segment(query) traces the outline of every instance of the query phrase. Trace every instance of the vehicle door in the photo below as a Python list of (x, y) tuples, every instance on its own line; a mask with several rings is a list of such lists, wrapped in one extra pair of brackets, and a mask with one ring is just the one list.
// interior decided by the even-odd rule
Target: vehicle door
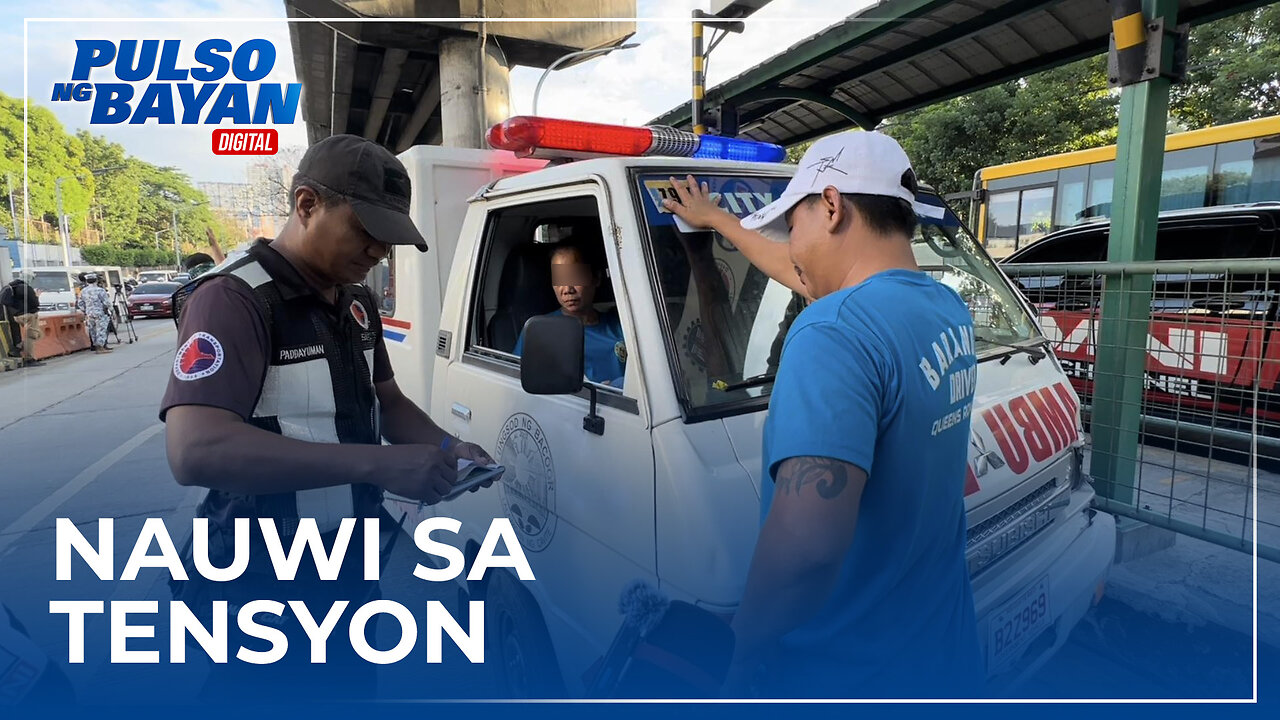
[[(551, 286), (550, 246), (567, 240), (600, 243), (600, 255), (607, 269), (594, 303), (601, 313), (616, 309), (625, 338), (612, 349), (623, 359), (636, 335), (627, 300), (621, 292), (619, 259), (613, 237), (614, 213), (600, 184), (586, 183), (490, 201), (482, 237), (472, 261), (464, 339), (452, 345), (455, 355), (435, 378), (437, 420), (449, 430), (488, 449), (507, 470), (501, 483), (490, 491), (471, 494), (449, 504), (451, 517), (510, 518), (538, 581), (525, 584), (538, 601), (552, 638), (578, 637), (579, 642), (557, 642), (562, 668), (582, 668), (605, 648), (590, 645), (617, 632), (617, 593), (635, 578), (655, 579), (654, 462), (641, 374), (635, 362), (626, 363), (622, 389), (594, 383), (604, 430), (598, 435), (583, 428), (590, 406), (588, 388), (575, 395), (532, 395), (523, 391), (515, 344), (527, 318), (555, 311), (560, 306)], [(567, 647), (577, 647), (580, 657), (563, 657)]]

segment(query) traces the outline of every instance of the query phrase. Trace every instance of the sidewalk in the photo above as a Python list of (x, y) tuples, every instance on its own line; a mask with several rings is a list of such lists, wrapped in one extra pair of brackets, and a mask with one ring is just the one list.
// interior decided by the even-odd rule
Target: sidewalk
[(140, 340), (132, 344), (112, 344), (113, 353), (97, 354), (87, 351), (46, 359), (43, 366), (25, 368), (0, 374), (0, 430), (26, 417), (48, 411), (89, 390), (109, 382), (114, 378), (165, 353), (173, 354), (176, 332), (173, 320), (157, 319), (134, 322)]

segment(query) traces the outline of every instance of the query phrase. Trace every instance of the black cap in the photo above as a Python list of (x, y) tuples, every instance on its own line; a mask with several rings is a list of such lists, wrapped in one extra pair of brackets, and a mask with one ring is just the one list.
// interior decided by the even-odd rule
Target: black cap
[(355, 135), (342, 134), (329, 137), (311, 146), (300, 162), (298, 173), (343, 196), (350, 204), (365, 230), (379, 242), (395, 245), (414, 245), (425, 252), (428, 245), (409, 216), (411, 189), (410, 179), (403, 165), (390, 151), (374, 142)]

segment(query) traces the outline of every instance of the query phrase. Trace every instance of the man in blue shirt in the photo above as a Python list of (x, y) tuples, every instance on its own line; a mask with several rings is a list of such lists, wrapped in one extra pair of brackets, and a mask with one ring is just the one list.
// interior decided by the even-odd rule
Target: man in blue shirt
[(766, 272), (814, 300), (792, 324), (785, 343), (764, 429), (764, 521), (734, 625), (738, 645), (727, 693), (739, 696), (753, 684), (770, 696), (874, 697), (952, 697), (978, 693), (983, 671), (965, 552), (966, 524), (963, 491), (975, 362), (971, 315), (958, 295), (919, 270), (913, 255), (915, 177), (905, 153), (893, 139), (875, 132), (849, 132), (818, 140), (805, 155), (781, 198), (740, 222), (712, 205), (693, 179), (675, 184), (682, 202), (667, 205), (692, 224), (717, 229)]
[[(621, 389), (624, 381), (626, 352), (621, 322), (615, 310), (600, 312), (594, 307), (595, 296), (605, 276), (599, 263), (592, 262), (590, 254), (583, 248), (566, 242), (556, 248), (551, 255), (552, 286), (561, 308), (549, 314), (575, 317), (583, 323), (585, 374), (589, 380)], [(512, 352), (518, 356), (523, 352), (523, 329)]]

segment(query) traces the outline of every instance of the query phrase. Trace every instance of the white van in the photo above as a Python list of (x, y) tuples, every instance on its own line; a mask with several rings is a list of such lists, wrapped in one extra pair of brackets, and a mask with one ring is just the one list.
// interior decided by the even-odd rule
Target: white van
[(65, 266), (51, 266), (20, 270), (17, 275), (36, 290), (40, 301), (40, 314), (62, 314), (74, 312), (76, 303), (75, 282), (73, 275)]
[[(400, 387), (448, 431), (488, 449), (508, 470), (499, 486), (432, 507), (388, 499), (394, 518), (408, 512), (410, 529), (427, 516), (442, 515), (462, 520), (467, 558), (472, 559), (492, 518), (511, 519), (538, 581), (491, 572), (489, 584), (471, 583), (459, 598), (486, 598), (486, 662), (497, 666), (503, 693), (581, 695), (585, 671), (605, 652), (619, 627), (618, 595), (632, 580), (643, 579), (670, 596), (730, 617), (740, 600), (760, 522), (762, 429), (782, 340), (803, 300), (761, 273), (717, 234), (681, 232), (659, 203), (671, 177), (694, 173), (738, 216), (753, 212), (781, 192), (794, 166), (670, 157), (614, 157), (546, 164), (504, 152), (415, 147), (401, 156), (414, 182), (413, 216), (432, 251), (397, 248), (385, 267), (371, 275), (384, 312), (384, 335)], [(923, 225), (914, 245), (919, 265), (959, 292), (973, 312), (979, 362), (966, 497), (970, 528), (968, 554), (989, 676), (1002, 682), (1033, 671), (1062, 643), (1102, 590), (1114, 554), (1114, 520), (1090, 507), (1094, 492), (1082, 471), (1079, 402), (1021, 298), (939, 197), (925, 192), (917, 202)], [(528, 319), (556, 309), (548, 266), (548, 240), (596, 243), (608, 272), (596, 308), (617, 310), (626, 339), (615, 348), (626, 365), (621, 388), (588, 382), (582, 391), (558, 395), (530, 395), (521, 386), (541, 369), (522, 366), (512, 350)]]

